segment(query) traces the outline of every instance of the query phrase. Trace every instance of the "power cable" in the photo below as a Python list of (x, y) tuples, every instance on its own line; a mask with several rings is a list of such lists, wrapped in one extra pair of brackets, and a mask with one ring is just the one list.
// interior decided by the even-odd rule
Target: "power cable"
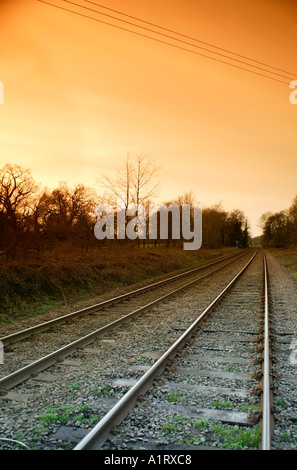
[[(217, 62), (237, 68), (269, 79), (288, 85), (288, 83), (282, 80), (251, 70), (245, 68), (210, 56), (188, 49), (184, 47), (161, 40), (126, 28), (101, 20), (97, 18), (80, 13), (46, 1), (44, 0), (36, 0), (38, 1), (65, 11), (70, 12), (79, 16), (96, 21), (102, 24), (108, 25), (124, 31), (129, 32), (142, 37), (153, 40), (153, 41), (173, 47), (193, 54), (213, 60)], [(273, 73), (274, 72), (265, 71), (269, 73)], [(229, 58), (233, 61), (235, 59)], [(249, 66), (251, 64), (245, 64)], [(286, 77), (288, 80), (291, 80)]]
[[(200, 40), (196, 38), (189, 36), (153, 23), (146, 21), (142, 19), (125, 13), (117, 10), (112, 9), (103, 5), (97, 3), (90, 0), (83, 0), (87, 3), (95, 5), (99, 7), (113, 12), (132, 19), (143, 23), (160, 29), (185, 38), (208, 46), (236, 56), (253, 62), (275, 70), (282, 72), (291, 76), (295, 76), (297, 75), (279, 68), (270, 65), (263, 62), (252, 59), (248, 57), (226, 49), (217, 46)], [(69, 3), (73, 3), (71, 1), (63, 0)], [(104, 14), (95, 10), (97, 13)], [(231, 61), (236, 59), (233, 59), (230, 57)], [(121, 21), (123, 21), (118, 18), (115, 18)], [(158, 32), (154, 31), (158, 34)], [(209, 51), (214, 52), (215, 51)]]

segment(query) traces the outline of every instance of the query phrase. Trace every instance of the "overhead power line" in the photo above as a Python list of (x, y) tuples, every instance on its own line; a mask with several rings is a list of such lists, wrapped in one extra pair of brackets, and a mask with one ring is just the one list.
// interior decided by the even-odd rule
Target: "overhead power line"
[[(233, 58), (224, 54), (217, 52), (211, 50), (204, 47), (193, 44), (187, 41), (176, 38), (167, 34), (156, 31), (150, 28), (144, 27), (123, 19), (95, 10), (74, 2), (70, 0), (63, 0), (67, 3), (69, 3), (75, 6), (81, 7), (85, 9), (109, 18), (140, 28), (151, 33), (154, 33), (166, 38), (167, 39), (172, 39), (186, 45), (187, 46), (191, 46), (202, 50), (225, 58), (230, 59), (239, 63), (244, 64), (262, 71), (267, 72), (286, 79), (290, 79), (288, 77), (278, 73), (270, 71), (264, 68), (251, 64), (247, 64), (246, 62), (239, 59)], [(93, 2), (87, 2), (90, 3), (95, 3)]]
[(205, 45), (213, 48), (236, 56), (253, 62), (278, 71), (282, 72), (291, 76), (297, 76), (297, 75), (279, 68), (273, 66), (257, 60), (248, 57), (226, 49), (220, 47), (215, 45), (181, 33), (147, 21), (142, 19), (111, 8), (105, 6), (97, 3), (90, 0), (84, 0), (85, 2), (90, 4), (95, 5), (103, 9), (110, 11), (140, 22), (160, 29), (179, 36)]
[[(76, 11), (48, 2), (44, 0), (37, 0), (40, 2), (59, 9), (75, 14), (82, 17), (96, 21), (102, 24), (108, 25), (121, 30), (152, 40), (156, 42), (170, 46), (193, 54), (213, 60), (220, 63), (234, 67), (238, 69), (242, 70), (288, 85), (288, 83), (283, 80), (252, 70), (246, 68), (205, 54), (171, 43), (133, 30), (101, 20), (92, 16), (86, 15)], [(72, 4), (82, 8), (87, 8), (79, 4), (76, 4), (67, 0), (63, 0), (68, 3), (72, 3)], [(272, 74), (276, 73), (268, 70), (262, 69), (266, 72)], [(289, 81), (293, 80), (292, 78), (281, 76)], [(252, 65), (244, 62), (244, 63), (244, 64), (250, 67)], [(226, 56), (228, 59), (235, 60), (233, 58)], [(154, 33), (161, 34), (156, 31), (150, 31)], [(119, 17), (114, 19), (122, 21)], [(139, 25), (133, 24), (133, 26), (139, 27)], [(172, 39), (179, 41), (181, 41), (173, 37)], [(91, 10), (99, 14), (101, 13), (93, 10)], [(212, 50), (208, 52), (214, 53)], [(187, 44), (193, 46), (193, 44)], [(86, 9), (90, 10), (89, 8)]]

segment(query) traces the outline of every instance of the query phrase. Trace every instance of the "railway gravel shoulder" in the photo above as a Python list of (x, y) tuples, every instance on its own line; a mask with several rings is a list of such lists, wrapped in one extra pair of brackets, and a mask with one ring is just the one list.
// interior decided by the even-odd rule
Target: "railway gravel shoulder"
[(272, 369), (273, 391), (274, 398), (273, 403), (274, 427), (274, 432), (272, 440), (272, 449), (277, 450), (297, 450), (297, 396), (296, 392), (297, 382), (297, 286), (296, 282), (283, 266), (268, 251), (267, 259), (270, 275), (270, 299), (272, 307), (271, 319), (273, 328), (273, 342), (274, 348), (272, 357), (273, 359)]

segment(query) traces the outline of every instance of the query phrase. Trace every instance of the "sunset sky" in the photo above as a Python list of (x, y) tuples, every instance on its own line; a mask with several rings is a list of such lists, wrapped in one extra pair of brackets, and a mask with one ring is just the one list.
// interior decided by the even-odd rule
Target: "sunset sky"
[[(0, 0), (0, 79), (4, 87), (4, 103), (0, 105), (0, 169), (8, 162), (31, 169), (34, 180), (51, 189), (64, 180), (71, 186), (82, 183), (103, 192), (96, 182), (103, 174), (112, 175), (114, 170), (120, 167), (127, 156), (148, 155), (156, 164), (161, 165), (159, 203), (192, 190), (204, 207), (221, 202), (225, 210), (242, 209), (250, 222), (253, 236), (260, 234), (256, 223), (263, 212), (287, 209), (297, 194), (297, 106), (290, 102), (290, 82), (297, 79), (297, 2), (293, 0), (95, 0), (91, 3), (84, 0), (47, 0), (55, 7), (37, 0)], [(103, 6), (193, 38), (189, 39), (158, 28), (164, 34), (181, 39), (183, 43), (99, 14), (92, 9), (150, 29), (157, 28), (103, 8)], [(155, 41), (118, 28), (119, 26), (160, 40)], [(251, 62), (230, 52), (244, 56), (267, 65)], [(241, 63), (213, 53), (234, 57)], [(266, 77), (236, 67), (248, 68)], [(268, 69), (268, 64), (285, 72)], [(174, 47), (158, 41), (170, 42), (180, 48)], [(238, 65), (233, 67), (217, 60)], [(247, 62), (262, 69), (252, 68)], [(82, 16), (94, 17), (97, 21)]]

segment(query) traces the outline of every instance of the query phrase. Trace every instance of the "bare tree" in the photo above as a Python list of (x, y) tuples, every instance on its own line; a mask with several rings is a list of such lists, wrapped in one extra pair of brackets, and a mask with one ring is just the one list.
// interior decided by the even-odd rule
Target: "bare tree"
[[(131, 161), (129, 153), (121, 169), (118, 169), (114, 177), (105, 176), (97, 182), (103, 187), (106, 192), (107, 202), (116, 208), (119, 200), (122, 210), (126, 212), (124, 218), (126, 227), (133, 215), (127, 216), (128, 209), (131, 204), (135, 205), (135, 212), (138, 216), (138, 209), (140, 204), (146, 206), (149, 200), (156, 196), (159, 183), (156, 179), (160, 168), (148, 157), (143, 155), (137, 156), (134, 162)], [(137, 232), (137, 223), (135, 229)]]
[(158, 190), (159, 182), (155, 181), (157, 176), (160, 169), (160, 166), (155, 165), (151, 159), (146, 156), (141, 155), (136, 158), (136, 162), (134, 167), (132, 167), (132, 185), (133, 191), (132, 196), (133, 200), (136, 205), (143, 204), (149, 199), (156, 197)]
[(290, 229), (291, 241), (292, 243), (297, 244), (297, 196), (295, 196), (289, 209), (289, 215), (290, 225), (291, 231)]
[(111, 204), (116, 207), (118, 198), (120, 200), (126, 210), (129, 204), (132, 202), (131, 197), (131, 183), (132, 168), (129, 160), (130, 160), (129, 153), (122, 168), (118, 169), (114, 177), (110, 177), (105, 175), (100, 179), (98, 181), (99, 185), (108, 193), (105, 195), (107, 202)]
[(14, 256), (18, 246), (21, 243), (26, 222), (31, 212), (31, 206), (32, 200), (35, 196), (38, 190), (38, 186), (31, 175), (30, 170), (26, 170), (18, 165), (7, 164), (0, 171), (0, 210), (1, 232), (1, 244), (7, 249), (9, 256)]
[(263, 230), (267, 221), (269, 217), (273, 215), (273, 213), (269, 211), (268, 211), (264, 213), (260, 216), (257, 226)]

